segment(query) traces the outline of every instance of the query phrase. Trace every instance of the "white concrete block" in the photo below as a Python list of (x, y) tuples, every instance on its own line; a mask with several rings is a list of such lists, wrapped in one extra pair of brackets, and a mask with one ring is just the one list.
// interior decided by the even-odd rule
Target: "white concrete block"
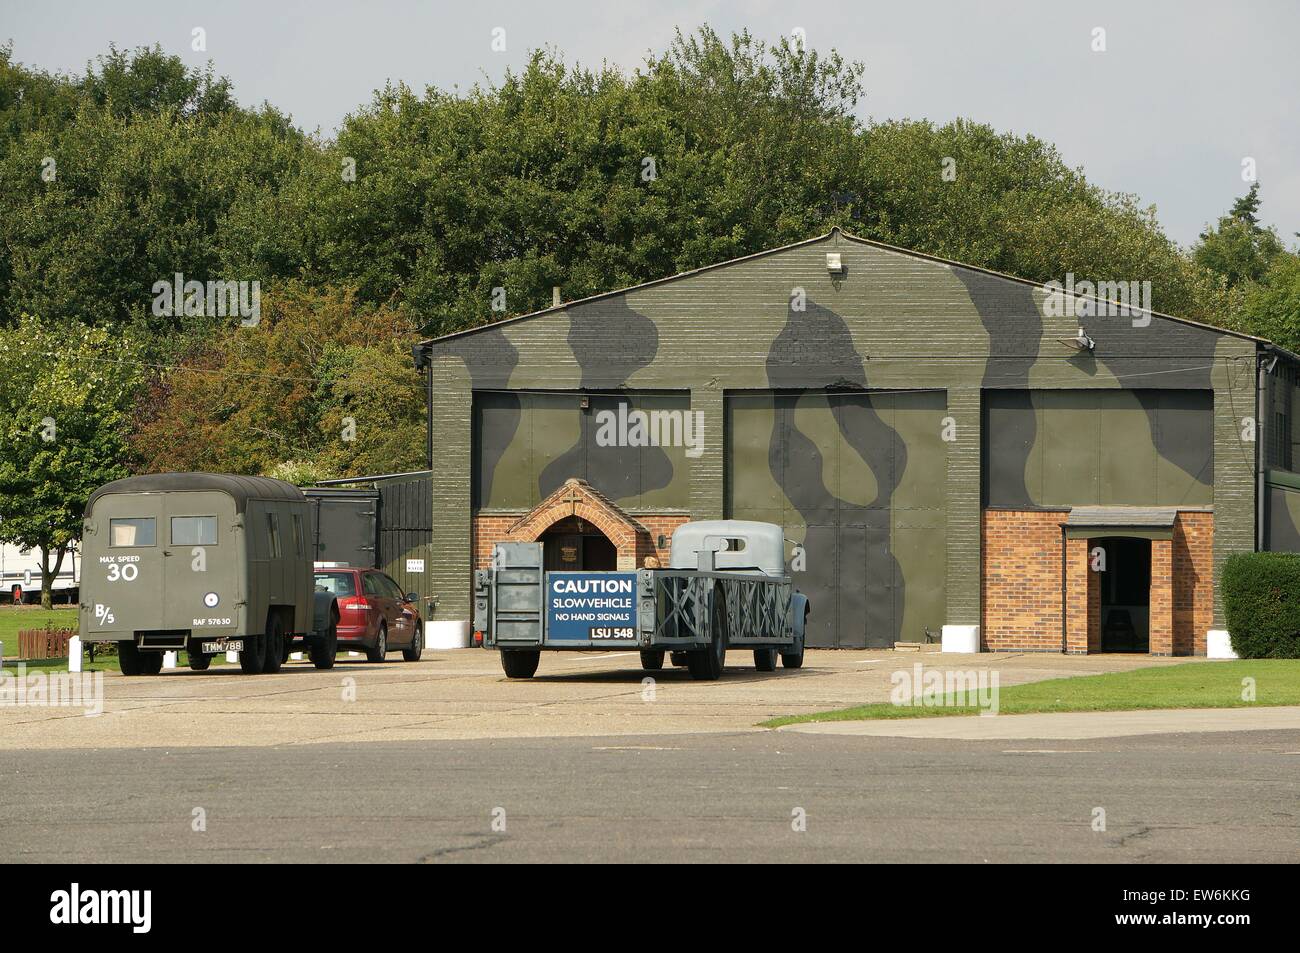
[(471, 625), (469, 621), (441, 620), (426, 623), (425, 634), (425, 647), (435, 650), (445, 650), (471, 647)]
[(163, 669), (175, 669), (177, 666), (177, 659), (178, 653), (175, 651), (166, 651), (163, 656)]
[(290, 660), (295, 661), (301, 661), (305, 655), (301, 652), (292, 652), (290, 655)]
[(1225, 630), (1208, 630), (1207, 635), (1207, 657), (1211, 659), (1239, 659), (1232, 646), (1229, 632)]
[(239, 658), (239, 653), (235, 651), (227, 651), (225, 654), (225, 659), (227, 663), (234, 664), (238, 662)]
[(956, 653), (975, 654), (980, 652), (980, 625), (952, 625), (944, 624), (942, 628), (941, 641), (943, 653)]
[(74, 636), (69, 639), (68, 671), (71, 673), (78, 673), (82, 671), (82, 643), (79, 636)]

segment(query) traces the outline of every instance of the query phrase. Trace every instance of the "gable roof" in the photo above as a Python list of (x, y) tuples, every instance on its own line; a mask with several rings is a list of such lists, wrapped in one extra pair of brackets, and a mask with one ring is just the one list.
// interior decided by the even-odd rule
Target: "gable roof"
[[(591, 303), (681, 280), (740, 263), (755, 260), (804, 246), (816, 244), (838, 236), (861, 245), (917, 259), (984, 274), (1033, 288), (1042, 289), (1044, 284), (1027, 279), (854, 235), (835, 225), (827, 233), (775, 248), (768, 249), (627, 287), (604, 292), (535, 311), (424, 340), (418, 347), (428, 348), (437, 343), (469, 336), (531, 319), (560, 313), (572, 307)], [(1300, 364), (1300, 356), (1264, 338), (1152, 310), (1139, 309), (1144, 313), (1167, 320), (1237, 338), (1254, 341)], [(1103, 303), (1107, 300), (1094, 296), (1075, 295), (1076, 298), (1089, 298)]]

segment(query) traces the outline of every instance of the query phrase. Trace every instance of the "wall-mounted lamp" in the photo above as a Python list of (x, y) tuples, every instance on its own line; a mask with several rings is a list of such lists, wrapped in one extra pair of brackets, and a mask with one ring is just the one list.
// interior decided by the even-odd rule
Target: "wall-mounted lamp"
[(1072, 338), (1058, 339), (1059, 343), (1081, 352), (1085, 351), (1090, 352), (1095, 349), (1095, 342), (1081, 327), (1077, 329), (1076, 336)]
[(840, 252), (830, 252), (826, 254), (826, 265), (828, 272), (832, 275), (841, 275), (844, 270)]

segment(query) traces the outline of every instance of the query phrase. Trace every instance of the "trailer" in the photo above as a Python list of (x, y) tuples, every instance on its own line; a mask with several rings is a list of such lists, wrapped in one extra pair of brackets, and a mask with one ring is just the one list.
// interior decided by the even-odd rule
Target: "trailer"
[(249, 674), (278, 672), (296, 638), (304, 641), (317, 668), (331, 668), (335, 662), (339, 609), (332, 593), (315, 591), (311, 546), (311, 511), (302, 491), (287, 482), (265, 478), (203, 473), (141, 475), (109, 483), (90, 495), (83, 524), (80, 632), (87, 641), (116, 641), (123, 675), (155, 675), (161, 670), (164, 652), (186, 650), (191, 670), (207, 670), (214, 655), (237, 651), (242, 670)]
[[(12, 603), (16, 605), (40, 600), (42, 584), (41, 554), (39, 549), (25, 549), (12, 543), (2, 543), (0, 547), (0, 592), (8, 594)], [(81, 558), (75, 542), (69, 544), (59, 571), (50, 582), (51, 596), (55, 603), (64, 602), (75, 603), (80, 580)]]
[(670, 567), (598, 572), (545, 571), (541, 542), (508, 542), (495, 545), (490, 568), (476, 571), (474, 582), (475, 639), (486, 648), (499, 650), (504, 671), (509, 678), (529, 678), (536, 672), (542, 650), (638, 650), (643, 669), (660, 671), (667, 655), (675, 665), (687, 667), (694, 679), (715, 680), (722, 674), (728, 649), (751, 650), (757, 671), (774, 672), (779, 657), (785, 668), (802, 667), (806, 626), (811, 608), (806, 596), (797, 591), (785, 570), (783, 534), (779, 526), (753, 521), (713, 520), (683, 523), (672, 535)]

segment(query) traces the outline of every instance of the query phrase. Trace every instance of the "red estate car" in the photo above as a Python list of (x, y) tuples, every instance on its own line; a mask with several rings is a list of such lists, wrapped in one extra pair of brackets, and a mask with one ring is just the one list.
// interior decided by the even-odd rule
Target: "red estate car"
[(403, 594), (397, 583), (384, 573), (371, 569), (320, 567), (315, 570), (315, 586), (318, 591), (328, 591), (336, 596), (341, 613), (337, 629), (339, 651), (364, 650), (370, 662), (384, 662), (388, 650), (401, 649), (405, 661), (418, 661), (421, 657), (423, 642), (422, 618), (415, 606), (417, 594)]

